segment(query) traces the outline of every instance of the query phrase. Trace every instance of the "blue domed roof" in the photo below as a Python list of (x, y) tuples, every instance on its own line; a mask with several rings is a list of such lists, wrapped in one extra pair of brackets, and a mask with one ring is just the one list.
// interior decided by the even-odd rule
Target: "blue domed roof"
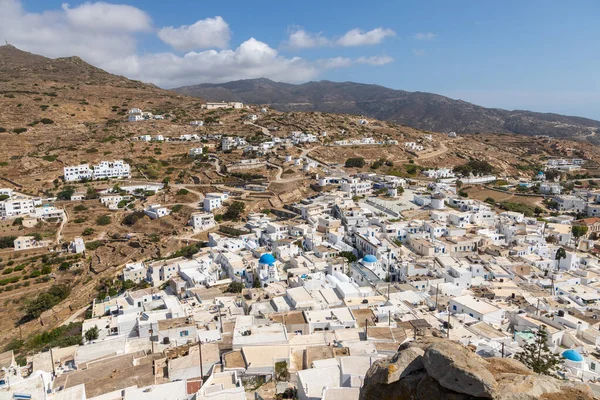
[(264, 253), (259, 259), (259, 263), (264, 264), (271, 265), (275, 263), (276, 261), (275, 257), (272, 255), (268, 253)]
[(371, 255), (367, 255), (362, 258), (363, 262), (368, 263), (373, 263), (377, 262), (377, 258), (375, 256)]
[(575, 362), (580, 362), (585, 361), (583, 357), (580, 353), (575, 350), (570, 349), (565, 351), (561, 355), (568, 360)]

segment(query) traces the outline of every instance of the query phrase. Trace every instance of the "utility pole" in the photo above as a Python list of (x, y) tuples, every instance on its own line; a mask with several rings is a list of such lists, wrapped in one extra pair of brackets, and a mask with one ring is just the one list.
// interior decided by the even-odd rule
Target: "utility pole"
[[(389, 302), (390, 296), (390, 283), (388, 280), (387, 293), (387, 299)], [(389, 278), (389, 274), (388, 272), (388, 276)]]
[(503, 342), (502, 341), (501, 354), (502, 358), (504, 358), (505, 354), (505, 350), (504, 352), (505, 347), (505, 343)]
[(201, 343), (202, 345), (201, 339), (198, 340), (199, 350), (199, 360), (200, 364), (201, 382), (201, 387), (204, 381), (203, 367), (202, 354), (202, 348)]
[(391, 326), (391, 310), (388, 310), (388, 325)]
[(439, 288), (439, 284), (440, 283), (436, 284), (436, 299), (435, 303), (436, 311), (438, 311), (438, 300)]
[(448, 340), (450, 337), (450, 307), (449, 304), (447, 309), (448, 315), (448, 320), (447, 335)]
[(151, 322), (151, 327), (149, 331), (150, 335), (151, 347), (152, 350), (151, 351), (153, 355), (155, 351), (154, 346), (154, 341), (152, 335), (153, 337), (153, 325)]

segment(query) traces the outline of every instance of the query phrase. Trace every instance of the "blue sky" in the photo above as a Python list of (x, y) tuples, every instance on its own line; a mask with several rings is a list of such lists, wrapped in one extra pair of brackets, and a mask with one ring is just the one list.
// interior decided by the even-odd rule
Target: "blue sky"
[(281, 81), (298, 82), (321, 79), (374, 83), (397, 89), (433, 92), (491, 107), (562, 113), (600, 119), (600, 1), (565, 1), (376, 1), (271, 1), (251, 2), (232, 0), (221, 2), (179, 1), (119, 1), (104, 3), (70, 1), (67, 6), (56, 0), (0, 0), (0, 33), (18, 47), (52, 57), (75, 54), (107, 70), (167, 87), (263, 76)]

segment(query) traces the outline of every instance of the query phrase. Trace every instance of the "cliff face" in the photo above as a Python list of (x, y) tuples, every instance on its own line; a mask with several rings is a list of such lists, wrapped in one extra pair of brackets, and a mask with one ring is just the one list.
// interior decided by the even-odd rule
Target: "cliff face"
[(595, 398), (592, 391), (587, 385), (574, 383), (536, 374), (516, 360), (503, 358), (484, 359), (458, 343), (444, 339), (428, 338), (404, 344), (396, 355), (377, 362), (367, 372), (360, 396), (360, 400), (418, 400), (441, 399), (464, 400), (473, 399), (526, 400), (544, 399), (549, 400), (591, 400)]

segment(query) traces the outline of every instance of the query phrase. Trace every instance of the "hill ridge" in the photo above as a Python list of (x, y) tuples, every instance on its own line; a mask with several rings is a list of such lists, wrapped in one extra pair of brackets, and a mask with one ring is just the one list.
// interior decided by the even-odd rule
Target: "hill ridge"
[(281, 111), (315, 111), (362, 115), (383, 120), (387, 120), (419, 129), (442, 132), (454, 131), (460, 133), (514, 133), (528, 135), (547, 135), (555, 137), (596, 141), (600, 128), (600, 121), (578, 116), (568, 116), (555, 113), (534, 112), (526, 110), (509, 110), (498, 108), (487, 108), (459, 99), (454, 99), (438, 94), (418, 91), (412, 92), (387, 88), (381, 85), (351, 82), (336, 82), (327, 80), (313, 81), (297, 85), (273, 81), (267, 78), (257, 78), (213, 84), (203, 84), (180, 87), (173, 90), (179, 93), (217, 101), (241, 101), (254, 104), (264, 104)]

